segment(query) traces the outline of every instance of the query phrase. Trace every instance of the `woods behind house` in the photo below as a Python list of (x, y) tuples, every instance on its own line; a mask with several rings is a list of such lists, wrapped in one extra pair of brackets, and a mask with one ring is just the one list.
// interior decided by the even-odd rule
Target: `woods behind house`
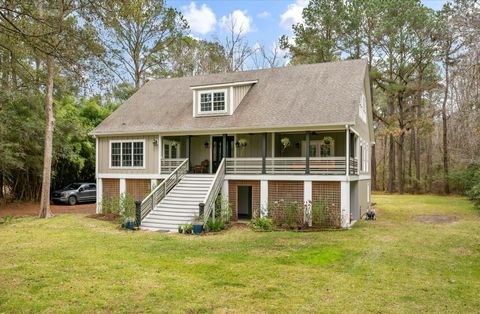
[(189, 35), (188, 23), (179, 11), (160, 0), (138, 1), (14, 1), (0, 0), (0, 198), (47, 201), (45, 192), (73, 181), (92, 181), (95, 174), (95, 141), (87, 134), (133, 93), (150, 79), (283, 66), (294, 64), (328, 62), (346, 59), (367, 58), (370, 69), (374, 108), (375, 142), (371, 158), (373, 188), (391, 193), (468, 193), (474, 199), (480, 199), (480, 44), (480, 4), (474, 0), (458, 0), (447, 3), (441, 11), (435, 11), (414, 0), (311, 0), (303, 12), (304, 22), (292, 26), (293, 37), (282, 36), (272, 49), (265, 49), (266, 45), (248, 42), (240, 27), (233, 24), (229, 34), (212, 41), (196, 39)]

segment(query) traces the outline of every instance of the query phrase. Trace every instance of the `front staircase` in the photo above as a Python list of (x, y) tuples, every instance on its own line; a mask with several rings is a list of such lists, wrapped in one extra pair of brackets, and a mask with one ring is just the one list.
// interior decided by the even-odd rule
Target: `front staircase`
[(156, 231), (164, 231), (177, 232), (179, 226), (192, 222), (195, 216), (199, 216), (199, 203), (204, 202), (206, 196), (214, 180), (215, 175), (199, 174), (186, 174), (147, 215), (141, 222), (141, 228)]

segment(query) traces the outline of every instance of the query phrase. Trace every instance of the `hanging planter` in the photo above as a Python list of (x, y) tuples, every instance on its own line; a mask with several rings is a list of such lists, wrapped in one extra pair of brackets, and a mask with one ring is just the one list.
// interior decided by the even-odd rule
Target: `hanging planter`
[(325, 145), (329, 145), (334, 141), (332, 137), (328, 136), (326, 136), (323, 138), (323, 142)]
[(237, 141), (237, 146), (240, 148), (245, 148), (248, 144), (248, 143), (247, 139), (242, 138)]
[(291, 145), (290, 139), (287, 137), (283, 137), (281, 140), (282, 148), (282, 152), (286, 150), (285, 149)]

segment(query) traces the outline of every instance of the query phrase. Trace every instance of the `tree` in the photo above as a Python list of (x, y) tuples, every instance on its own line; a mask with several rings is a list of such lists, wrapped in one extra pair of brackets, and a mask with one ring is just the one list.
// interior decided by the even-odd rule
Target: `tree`
[[(145, 0), (137, 1), (131, 0), (121, 1), (110, 0), (97, 4), (96, 9), (98, 20), (93, 21), (101, 30), (101, 39), (108, 52), (108, 58), (103, 62), (121, 82), (131, 82), (138, 89), (144, 82), (147, 76), (153, 71), (159, 63), (163, 63), (166, 57), (167, 50), (174, 45), (178, 44), (187, 29), (187, 24), (180, 12), (171, 7), (167, 7), (164, 0)], [(128, 81), (125, 76), (129, 77)]]
[(50, 204), (51, 170), (53, 142), (54, 119), (53, 110), (54, 77), (57, 65), (74, 72), (80, 75), (84, 60), (88, 58), (92, 52), (97, 53), (101, 50), (93, 44), (94, 31), (89, 26), (87, 22), (82, 25), (78, 21), (78, 14), (83, 7), (81, 2), (73, 1), (68, 2), (54, 1), (18, 2), (14, 5), (8, 1), (0, 5), (0, 28), (3, 34), (13, 40), (20, 40), (27, 45), (38, 58), (44, 60), (46, 74), (45, 79), (45, 126), (42, 185), (41, 199), (39, 215), (40, 218), (48, 218), (52, 216)]

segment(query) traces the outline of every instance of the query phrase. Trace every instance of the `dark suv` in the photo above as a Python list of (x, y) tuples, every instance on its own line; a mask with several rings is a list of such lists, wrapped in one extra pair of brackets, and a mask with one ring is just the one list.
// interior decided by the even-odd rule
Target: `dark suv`
[(81, 202), (96, 202), (96, 184), (92, 183), (72, 183), (66, 187), (61, 190), (54, 191), (52, 194), (52, 200), (54, 204), (62, 203), (66, 203), (70, 205), (74, 205)]

